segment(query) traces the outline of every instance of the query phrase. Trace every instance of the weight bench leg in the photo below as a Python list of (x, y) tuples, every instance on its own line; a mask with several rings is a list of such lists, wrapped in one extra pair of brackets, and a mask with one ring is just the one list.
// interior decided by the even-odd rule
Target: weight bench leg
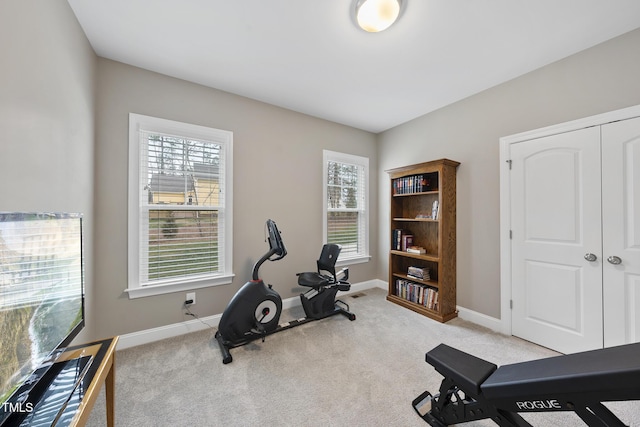
[(605, 406), (600, 402), (595, 402), (590, 404), (578, 405), (574, 408), (574, 412), (590, 427), (628, 427), (624, 423)]
[(433, 427), (445, 427), (449, 425), (484, 419), (490, 419), (502, 427), (534, 427), (516, 413), (507, 412), (499, 409), (487, 401), (482, 394), (474, 395), (463, 390), (451, 378), (443, 378), (438, 395), (432, 396), (427, 390), (413, 400), (412, 405), (421, 418)]
[(497, 415), (492, 416), (491, 419), (497, 424), (502, 427), (534, 427), (518, 414), (504, 411), (497, 409)]

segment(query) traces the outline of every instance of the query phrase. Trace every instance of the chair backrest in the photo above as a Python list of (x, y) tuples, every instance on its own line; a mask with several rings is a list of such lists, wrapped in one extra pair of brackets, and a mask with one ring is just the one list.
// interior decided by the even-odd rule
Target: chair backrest
[(321, 271), (325, 271), (329, 272), (334, 279), (336, 279), (335, 264), (337, 260), (341, 250), (341, 246), (337, 244), (325, 244), (322, 249), (320, 257), (317, 261), (318, 273), (321, 274)]

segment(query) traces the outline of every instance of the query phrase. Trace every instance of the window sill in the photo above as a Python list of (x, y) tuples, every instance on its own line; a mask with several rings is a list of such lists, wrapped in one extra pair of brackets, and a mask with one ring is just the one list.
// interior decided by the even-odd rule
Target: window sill
[(363, 256), (360, 256), (342, 259), (338, 259), (336, 263), (336, 267), (340, 267), (369, 262), (372, 256), (366, 255)]
[(234, 274), (229, 274), (231, 275), (219, 276), (213, 278), (209, 278), (184, 282), (165, 283), (163, 284), (142, 286), (138, 287), (125, 289), (125, 292), (128, 293), (129, 299), (133, 299), (145, 297), (165, 294), (209, 287), (228, 284), (232, 282)]

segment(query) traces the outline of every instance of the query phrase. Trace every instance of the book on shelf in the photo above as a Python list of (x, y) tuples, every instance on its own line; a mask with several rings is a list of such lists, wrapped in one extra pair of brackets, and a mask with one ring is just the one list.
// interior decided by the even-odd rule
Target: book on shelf
[(430, 182), (425, 176), (424, 174), (418, 174), (409, 176), (397, 178), (393, 180), (393, 195), (403, 194), (407, 194), (424, 192), (430, 190), (429, 186)]
[(422, 247), (418, 246), (410, 246), (405, 250), (409, 253), (418, 254), (426, 254), (426, 249)]
[(406, 300), (423, 306), (431, 310), (438, 310), (438, 290), (425, 285), (415, 283), (408, 280), (401, 279), (397, 279), (396, 284), (395, 295)]
[(406, 251), (408, 247), (413, 246), (413, 236), (410, 231), (402, 229), (394, 229), (392, 234), (392, 242), (391, 249), (399, 251)]
[(432, 209), (432, 213), (431, 218), (435, 220), (439, 219), (438, 218), (439, 212), (439, 202), (440, 201), (436, 200), (433, 202)]
[(421, 280), (425, 281), (430, 280), (430, 272), (429, 268), (424, 267), (420, 267), (410, 266), (409, 268), (408, 266), (407, 276)]
[(402, 239), (401, 241), (402, 237), (403, 230), (401, 229), (394, 229), (393, 232), (391, 249), (394, 250), (399, 250), (401, 249)]
[(437, 310), (438, 304), (438, 291), (434, 291), (429, 293), (427, 302), (425, 304), (426, 307), (433, 310)]
[(406, 251), (409, 247), (413, 246), (413, 235), (411, 234), (403, 234), (401, 240), (401, 246), (400, 250), (402, 251)]

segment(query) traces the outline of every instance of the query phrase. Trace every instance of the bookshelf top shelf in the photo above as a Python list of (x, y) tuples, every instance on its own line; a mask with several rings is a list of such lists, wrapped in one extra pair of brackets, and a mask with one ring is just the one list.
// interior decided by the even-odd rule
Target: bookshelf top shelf
[(439, 172), (444, 167), (451, 166), (455, 168), (461, 163), (448, 159), (441, 159), (428, 162), (395, 168), (387, 170), (386, 171), (390, 176), (391, 179), (412, 175)]

